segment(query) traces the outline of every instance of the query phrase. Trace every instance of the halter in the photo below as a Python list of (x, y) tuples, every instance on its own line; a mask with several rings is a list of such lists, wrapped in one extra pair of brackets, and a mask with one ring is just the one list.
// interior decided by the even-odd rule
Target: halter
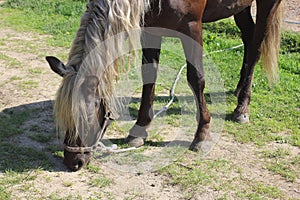
[(109, 121), (115, 120), (113, 118), (109, 117), (110, 115), (109, 111), (104, 117), (104, 122), (101, 131), (97, 140), (95, 144), (90, 147), (71, 147), (64, 143), (64, 150), (65, 150), (72, 153), (81, 153), (79, 154), (91, 153), (97, 151), (101, 151), (111, 153), (119, 153), (129, 151), (136, 149), (138, 149), (135, 147), (131, 147), (124, 149), (118, 149), (117, 145), (115, 144), (114, 144), (110, 147), (105, 146), (101, 141), (100, 141), (103, 136), (105, 129), (107, 126)]
[(72, 153), (80, 153), (82, 154), (87, 153), (91, 153), (97, 150), (105, 150), (106, 146), (100, 141), (103, 136), (105, 129), (107, 126), (109, 120), (114, 120), (114, 119), (109, 117), (110, 113), (108, 111), (104, 117), (104, 122), (97, 140), (95, 144), (90, 147), (74, 147), (68, 146), (65, 142), (64, 145), (64, 150), (65, 150)]

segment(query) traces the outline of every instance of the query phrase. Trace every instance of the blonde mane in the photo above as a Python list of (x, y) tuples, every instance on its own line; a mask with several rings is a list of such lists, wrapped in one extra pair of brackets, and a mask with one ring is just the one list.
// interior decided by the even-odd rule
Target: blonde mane
[(61, 133), (68, 131), (68, 143), (74, 143), (77, 139), (79, 135), (81, 139), (85, 138), (91, 128), (88, 122), (88, 113), (85, 101), (85, 97), (82, 91), (83, 84), (87, 77), (92, 76), (97, 76), (99, 83), (96, 92), (104, 103), (105, 109), (113, 113), (115, 112), (114, 103), (115, 99), (114, 92), (114, 81), (117, 76), (117, 69), (118, 61), (122, 55), (126, 46), (125, 40), (128, 39), (129, 48), (139, 44), (140, 32), (140, 25), (145, 13), (150, 7), (150, 0), (90, 0), (87, 5), (87, 9), (82, 17), (78, 31), (69, 54), (68, 62), (66, 66), (69, 72), (64, 77), (61, 85), (57, 93), (54, 109), (57, 126)]

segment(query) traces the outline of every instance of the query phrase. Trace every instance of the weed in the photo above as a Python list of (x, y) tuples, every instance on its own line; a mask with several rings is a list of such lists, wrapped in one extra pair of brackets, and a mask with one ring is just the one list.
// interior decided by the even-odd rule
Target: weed
[(98, 166), (94, 166), (96, 165), (89, 164), (87, 167), (87, 169), (90, 171), (88, 172), (96, 173), (100, 173), (98, 172), (102, 169)]
[(32, 89), (37, 88), (39, 83), (37, 81), (29, 80), (24, 80), (26, 81), (22, 81), (19, 86), (21, 90), (22, 89)]
[(244, 193), (238, 193), (238, 195), (240, 198), (253, 199), (260, 199), (271, 198), (273, 199), (284, 198), (285, 195), (284, 195), (283, 191), (280, 190), (276, 187), (271, 186), (263, 184), (264, 183), (259, 182), (255, 183), (256, 182), (252, 183), (251, 184), (251, 188), (247, 188), (247, 189), (242, 192)]
[(12, 81), (22, 80), (22, 78), (17, 76), (13, 76), (9, 79)]
[(288, 149), (282, 148), (278, 148), (275, 150), (268, 150), (261, 152), (263, 153), (263, 157), (268, 158), (272, 158), (270, 159), (274, 158), (278, 159), (280, 158), (284, 158), (289, 155), (290, 155), (290, 151)]
[(13, 58), (8, 56), (3, 53), (0, 53), (0, 60), (6, 61), (5, 62), (5, 63), (6, 68), (21, 68), (22, 65), (21, 64), (17, 59)]
[(71, 182), (65, 181), (61, 184), (64, 184), (62, 185), (66, 187), (70, 187), (74, 184)]
[(44, 73), (42, 68), (33, 68), (35, 69), (31, 69), (27, 70), (31, 73), (29, 74), (36, 75), (43, 74)]
[(1, 184), (0, 189), (0, 199), (7, 199), (7, 200), (11, 199), (11, 192), (8, 192), (5, 187)]
[(64, 158), (64, 152), (62, 151), (56, 151), (51, 154), (54, 156), (60, 158)]
[(89, 184), (94, 187), (100, 188), (104, 188), (110, 185), (111, 184), (111, 180), (107, 178), (106, 178), (103, 176), (95, 178), (94, 178), (89, 181)]

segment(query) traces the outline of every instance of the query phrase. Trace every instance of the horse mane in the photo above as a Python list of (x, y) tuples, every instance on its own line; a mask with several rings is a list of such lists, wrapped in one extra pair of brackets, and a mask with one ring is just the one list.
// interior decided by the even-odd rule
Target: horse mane
[(145, 13), (150, 7), (150, 0), (89, 0), (86, 11), (81, 18), (80, 25), (70, 51), (68, 61), (66, 65), (68, 72), (64, 77), (61, 85), (57, 93), (54, 109), (56, 124), (60, 133), (64, 133), (68, 131), (68, 139), (70, 144), (74, 144), (80, 134), (88, 134), (89, 127), (88, 120), (89, 117), (82, 88), (85, 79), (90, 76), (96, 76), (99, 81), (96, 93), (98, 94), (104, 104), (106, 110), (114, 113), (116, 110), (115, 106), (114, 81), (118, 74), (118, 65), (124, 63), (118, 61), (122, 56), (126, 47), (125, 39), (129, 40), (129, 48), (139, 44), (140, 34), (140, 27), (143, 22), (143, 17)]

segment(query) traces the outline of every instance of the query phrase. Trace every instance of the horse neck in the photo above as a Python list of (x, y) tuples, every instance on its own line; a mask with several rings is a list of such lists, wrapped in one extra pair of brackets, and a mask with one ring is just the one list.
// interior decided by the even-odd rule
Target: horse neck
[[(82, 93), (81, 86), (87, 77), (91, 76), (96, 76), (99, 81), (97, 92), (104, 103), (105, 110), (109, 110), (112, 114), (116, 113), (114, 106), (114, 102), (115, 96), (113, 87), (113, 83), (117, 76), (117, 72), (115, 65), (114, 58), (118, 58), (125, 46), (125, 37), (114, 37), (121, 32), (127, 33), (129, 41), (139, 41), (139, 36), (130, 34), (131, 29), (139, 29), (141, 16), (144, 12), (145, 6), (149, 4), (150, 0), (139, 1), (133, 0), (124, 1), (100, 0), (90, 1), (87, 5), (87, 9), (81, 19), (80, 26), (78, 30), (69, 54), (69, 59), (66, 67), (74, 68), (76, 72), (72, 75), (74, 81), (69, 83), (74, 84), (70, 93), (71, 97), (71, 103), (72, 110), (68, 110), (72, 115), (73, 121), (75, 125), (80, 121), (88, 121), (83, 117), (87, 116), (87, 108), (80, 102), (84, 102), (85, 98)], [(78, 142), (79, 136), (75, 126), (75, 131), (67, 132), (65, 142), (72, 144), (82, 145), (82, 142)], [(72, 130), (68, 123), (66, 129)], [(62, 99), (66, 96), (61, 93)], [(59, 108), (57, 109), (59, 113)]]
[(97, 1), (91, 1), (87, 4), (87, 8), (85, 12), (81, 18), (80, 25), (70, 51), (69, 56), (68, 62), (67, 66), (73, 66), (77, 72), (78, 71), (82, 62), (94, 46), (96, 46), (99, 41), (103, 41), (106, 30), (107, 30), (108, 22), (109, 5), (103, 0), (99, 0)]

